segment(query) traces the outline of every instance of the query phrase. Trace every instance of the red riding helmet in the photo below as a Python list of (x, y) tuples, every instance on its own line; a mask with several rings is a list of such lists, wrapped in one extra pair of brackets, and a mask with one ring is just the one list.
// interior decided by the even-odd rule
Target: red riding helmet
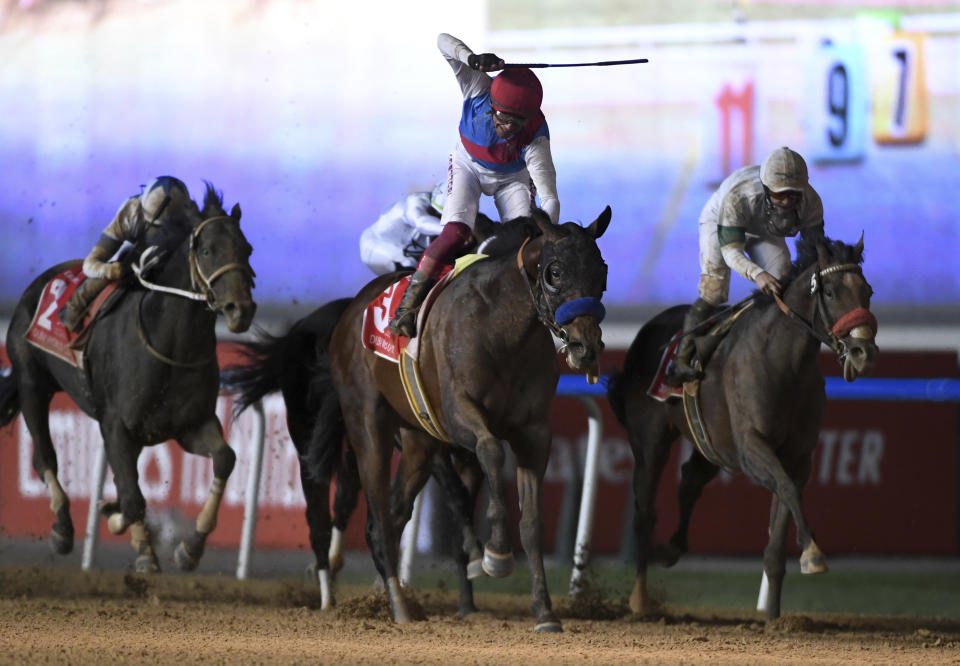
[(526, 118), (539, 111), (543, 95), (542, 85), (536, 76), (530, 69), (524, 68), (506, 69), (493, 79), (490, 92), (493, 109)]

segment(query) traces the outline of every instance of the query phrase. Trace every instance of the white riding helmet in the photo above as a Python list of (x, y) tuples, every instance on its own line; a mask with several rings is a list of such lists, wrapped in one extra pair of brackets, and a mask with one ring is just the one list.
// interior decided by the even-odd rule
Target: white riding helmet
[(140, 197), (140, 201), (146, 221), (151, 224), (156, 222), (165, 212), (178, 211), (194, 206), (185, 184), (177, 178), (169, 176), (160, 176), (147, 183)]
[(445, 180), (437, 183), (432, 192), (430, 201), (431, 205), (437, 212), (442, 214), (448, 192), (447, 182)]
[(760, 169), (760, 179), (762, 184), (772, 192), (777, 193), (785, 191), (803, 191), (808, 184), (808, 169), (803, 157), (796, 152), (784, 146), (773, 151), (763, 160)]

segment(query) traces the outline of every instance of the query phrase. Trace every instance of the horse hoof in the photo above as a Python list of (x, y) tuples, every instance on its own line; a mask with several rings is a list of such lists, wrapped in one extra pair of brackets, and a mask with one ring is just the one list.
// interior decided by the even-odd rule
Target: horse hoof
[(534, 631), (537, 633), (562, 633), (563, 631), (561, 623), (556, 620), (539, 623), (535, 626)]
[(665, 568), (669, 568), (673, 566), (677, 563), (684, 551), (672, 544), (659, 547), (655, 549), (654, 554), (658, 563)]
[(469, 562), (467, 566), (467, 576), (468, 580), (476, 579), (484, 574), (482, 559), (476, 559)]
[(136, 558), (134, 565), (134, 569), (136, 573), (158, 573), (160, 568), (154, 556), (150, 555), (141, 555)]
[(74, 540), (72, 536), (66, 537), (52, 530), (49, 537), (49, 542), (52, 552), (59, 555), (65, 555), (72, 552)]
[(494, 552), (485, 547), (482, 562), (482, 569), (487, 575), (497, 578), (502, 578), (508, 576), (512, 573), (514, 566), (513, 557), (512, 553), (500, 554)]
[(188, 551), (185, 544), (182, 540), (176, 548), (174, 552), (174, 560), (177, 567), (182, 571), (192, 571), (196, 569), (199, 563), (199, 558), (194, 558)]
[(826, 562), (826, 556), (815, 543), (811, 543), (801, 555), (800, 562), (800, 566), (801, 574), (815, 574), (826, 573), (828, 569)]

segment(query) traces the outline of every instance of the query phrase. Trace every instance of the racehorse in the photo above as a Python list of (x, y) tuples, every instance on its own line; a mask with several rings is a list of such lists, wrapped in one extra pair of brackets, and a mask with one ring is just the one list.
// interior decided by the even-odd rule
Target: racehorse
[[(63, 555), (72, 551), (74, 530), (69, 511), (69, 500), (57, 479), (58, 463), (48, 425), (49, 406), (55, 392), (65, 391), (85, 414), (98, 421), (120, 500), (100, 507), (112, 533), (121, 534), (129, 528), (138, 573), (160, 570), (145, 522), (146, 503), (138, 485), (137, 458), (144, 446), (175, 438), (185, 451), (213, 458), (214, 479), (209, 496), (198, 517), (195, 532), (178, 544), (174, 560), (181, 569), (194, 569), (203, 553), (206, 539), (214, 527), (223, 489), (235, 463), (235, 454), (225, 441), (215, 411), (219, 385), (215, 330), (216, 314), (222, 313), (231, 332), (243, 332), (250, 326), (256, 307), (251, 295), (254, 274), (248, 262), (252, 249), (239, 227), (240, 207), (236, 204), (228, 216), (223, 208), (221, 195), (207, 182), (204, 204), (199, 217), (173, 216), (146, 233), (142, 249), (151, 244), (166, 250), (167, 257), (145, 278), (147, 262), (140, 261), (142, 287), (127, 288), (95, 323), (85, 350), (83, 370), (30, 345), (24, 338), (45, 285), (71, 262), (47, 270), (28, 286), (14, 312), (6, 339), (13, 373), (0, 379), (0, 425), (6, 425), (21, 411), (34, 443), (33, 468), (48, 487), (55, 519), (49, 539), (54, 551)], [(144, 251), (141, 258), (160, 254)]]
[[(676, 306), (659, 314), (641, 328), (628, 351), (622, 372), (611, 379), (607, 394), (616, 416), (628, 433), (634, 456), (635, 529), (638, 541), (637, 579), (629, 603), (638, 614), (648, 606), (646, 571), (652, 557), (671, 567), (686, 550), (690, 514), (705, 485), (722, 469), (738, 471), (773, 493), (769, 524), (769, 540), (764, 552), (764, 569), (769, 581), (767, 620), (779, 618), (788, 522), (792, 515), (801, 552), (801, 573), (808, 574), (826, 572), (826, 559), (818, 547), (801, 508), (801, 492), (810, 473), (813, 450), (817, 443), (826, 399), (823, 379), (816, 360), (822, 341), (837, 353), (847, 382), (872, 371), (878, 350), (875, 344), (876, 321), (869, 309), (872, 290), (862, 273), (863, 238), (854, 246), (827, 240), (819, 244), (797, 241), (797, 258), (786, 280), (781, 302), (756, 292), (752, 306), (734, 322), (707, 365), (699, 387), (702, 422), (708, 436), (706, 447), (695, 438), (679, 400), (657, 401), (646, 393), (658, 370), (662, 351), (681, 327), (686, 306)], [(682, 434), (698, 445), (682, 468), (679, 490), (680, 522), (667, 547), (653, 549), (651, 542), (656, 513), (654, 505), (658, 483), (673, 443)]]
[[(601, 343), (602, 296), (607, 270), (596, 243), (610, 222), (609, 207), (587, 228), (571, 222), (555, 227), (540, 210), (532, 215), (542, 234), (505, 253), (487, 249), (491, 257), (470, 266), (437, 297), (419, 341), (419, 362), (424, 388), (442, 426), (454, 444), (475, 452), (488, 483), (491, 533), (484, 549), (482, 567), (488, 575), (505, 576), (512, 570), (512, 554), (505, 521), (502, 439), (509, 443), (517, 459), (517, 479), (521, 509), (520, 535), (531, 568), (533, 607), (537, 631), (561, 631), (561, 626), (552, 610), (543, 567), (540, 506), (541, 484), (551, 445), (549, 417), (559, 373), (551, 331), (561, 340), (568, 365), (596, 378)], [(404, 440), (404, 506), (410, 506), (430, 474), (433, 453), (443, 443), (422, 431), (405, 395), (396, 365), (363, 348), (360, 333), (365, 307), (398, 276), (392, 274), (379, 277), (363, 288), (350, 304), (333, 332), (330, 344), (331, 376), (343, 413), (347, 437), (354, 452), (368, 508), (367, 538), (376, 568), (385, 582), (394, 622), (407, 623), (411, 618), (397, 579), (399, 534), (410, 513), (390, 515), (390, 462), (395, 434), (400, 431)], [(313, 467), (324, 456), (313, 451), (307, 462)]]
[[(243, 363), (225, 368), (221, 374), (222, 387), (234, 394), (234, 417), (272, 391), (280, 391), (284, 400), (289, 435), (302, 461), (309, 455), (315, 459), (312, 475), (305, 462), (301, 464), (301, 481), (306, 503), (306, 515), (315, 563), (308, 568), (308, 577), (320, 585), (322, 610), (334, 605), (332, 578), (343, 564), (343, 534), (356, 507), (360, 484), (355, 456), (348, 445), (340, 456), (337, 447), (346, 435), (341, 407), (330, 380), (329, 346), (333, 330), (352, 299), (346, 298), (329, 302), (298, 321), (282, 336), (272, 336), (262, 331), (255, 341), (240, 343), (237, 348), (244, 357)], [(478, 461), (465, 449), (448, 449), (436, 452), (433, 462), (433, 476), (443, 491), (458, 523), (463, 541), (456, 555), (459, 581), (459, 615), (464, 616), (476, 612), (471, 579), (482, 573), (480, 545), (474, 532), (473, 515), (482, 476)], [(496, 235), (498, 244), (518, 243), (539, 230), (529, 217), (500, 224), (478, 213), (474, 234), (476, 243), (486, 241)], [(411, 498), (404, 491), (406, 458), (402, 457), (391, 495), (392, 510), (395, 516), (408, 516), (412, 508), (404, 503)], [(338, 476), (331, 523), (329, 500), (329, 488), (334, 472)], [(406, 453), (408, 457), (420, 456), (424, 453), (414, 448)]]

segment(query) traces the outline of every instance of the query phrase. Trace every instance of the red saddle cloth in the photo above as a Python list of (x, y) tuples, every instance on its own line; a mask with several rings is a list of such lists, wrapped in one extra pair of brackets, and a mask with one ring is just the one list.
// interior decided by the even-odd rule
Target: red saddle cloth
[(82, 344), (89, 333), (90, 327), (99, 309), (108, 296), (116, 289), (117, 283), (111, 283), (100, 292), (89, 308), (80, 331), (76, 333), (68, 330), (61, 321), (58, 314), (82, 282), (87, 278), (82, 271), (82, 263), (78, 262), (55, 276), (46, 284), (41, 294), (34, 317), (25, 335), (25, 339), (31, 344), (77, 367), (82, 367)]
[[(377, 355), (394, 362), (399, 362), (399, 354), (406, 345), (409, 338), (392, 334), (387, 328), (395, 313), (410, 282), (412, 274), (406, 275), (379, 294), (365, 309), (362, 327), (362, 340), (364, 347), (371, 350)], [(446, 267), (435, 285), (428, 294), (418, 314), (418, 329), (422, 327), (422, 321), (433, 302), (448, 281), (452, 267)]]
[(647, 393), (650, 397), (662, 402), (674, 397), (682, 397), (683, 392), (683, 388), (671, 386), (664, 382), (669, 367), (675, 357), (680, 344), (682, 331), (678, 331), (664, 352), (653, 380), (648, 388)]

